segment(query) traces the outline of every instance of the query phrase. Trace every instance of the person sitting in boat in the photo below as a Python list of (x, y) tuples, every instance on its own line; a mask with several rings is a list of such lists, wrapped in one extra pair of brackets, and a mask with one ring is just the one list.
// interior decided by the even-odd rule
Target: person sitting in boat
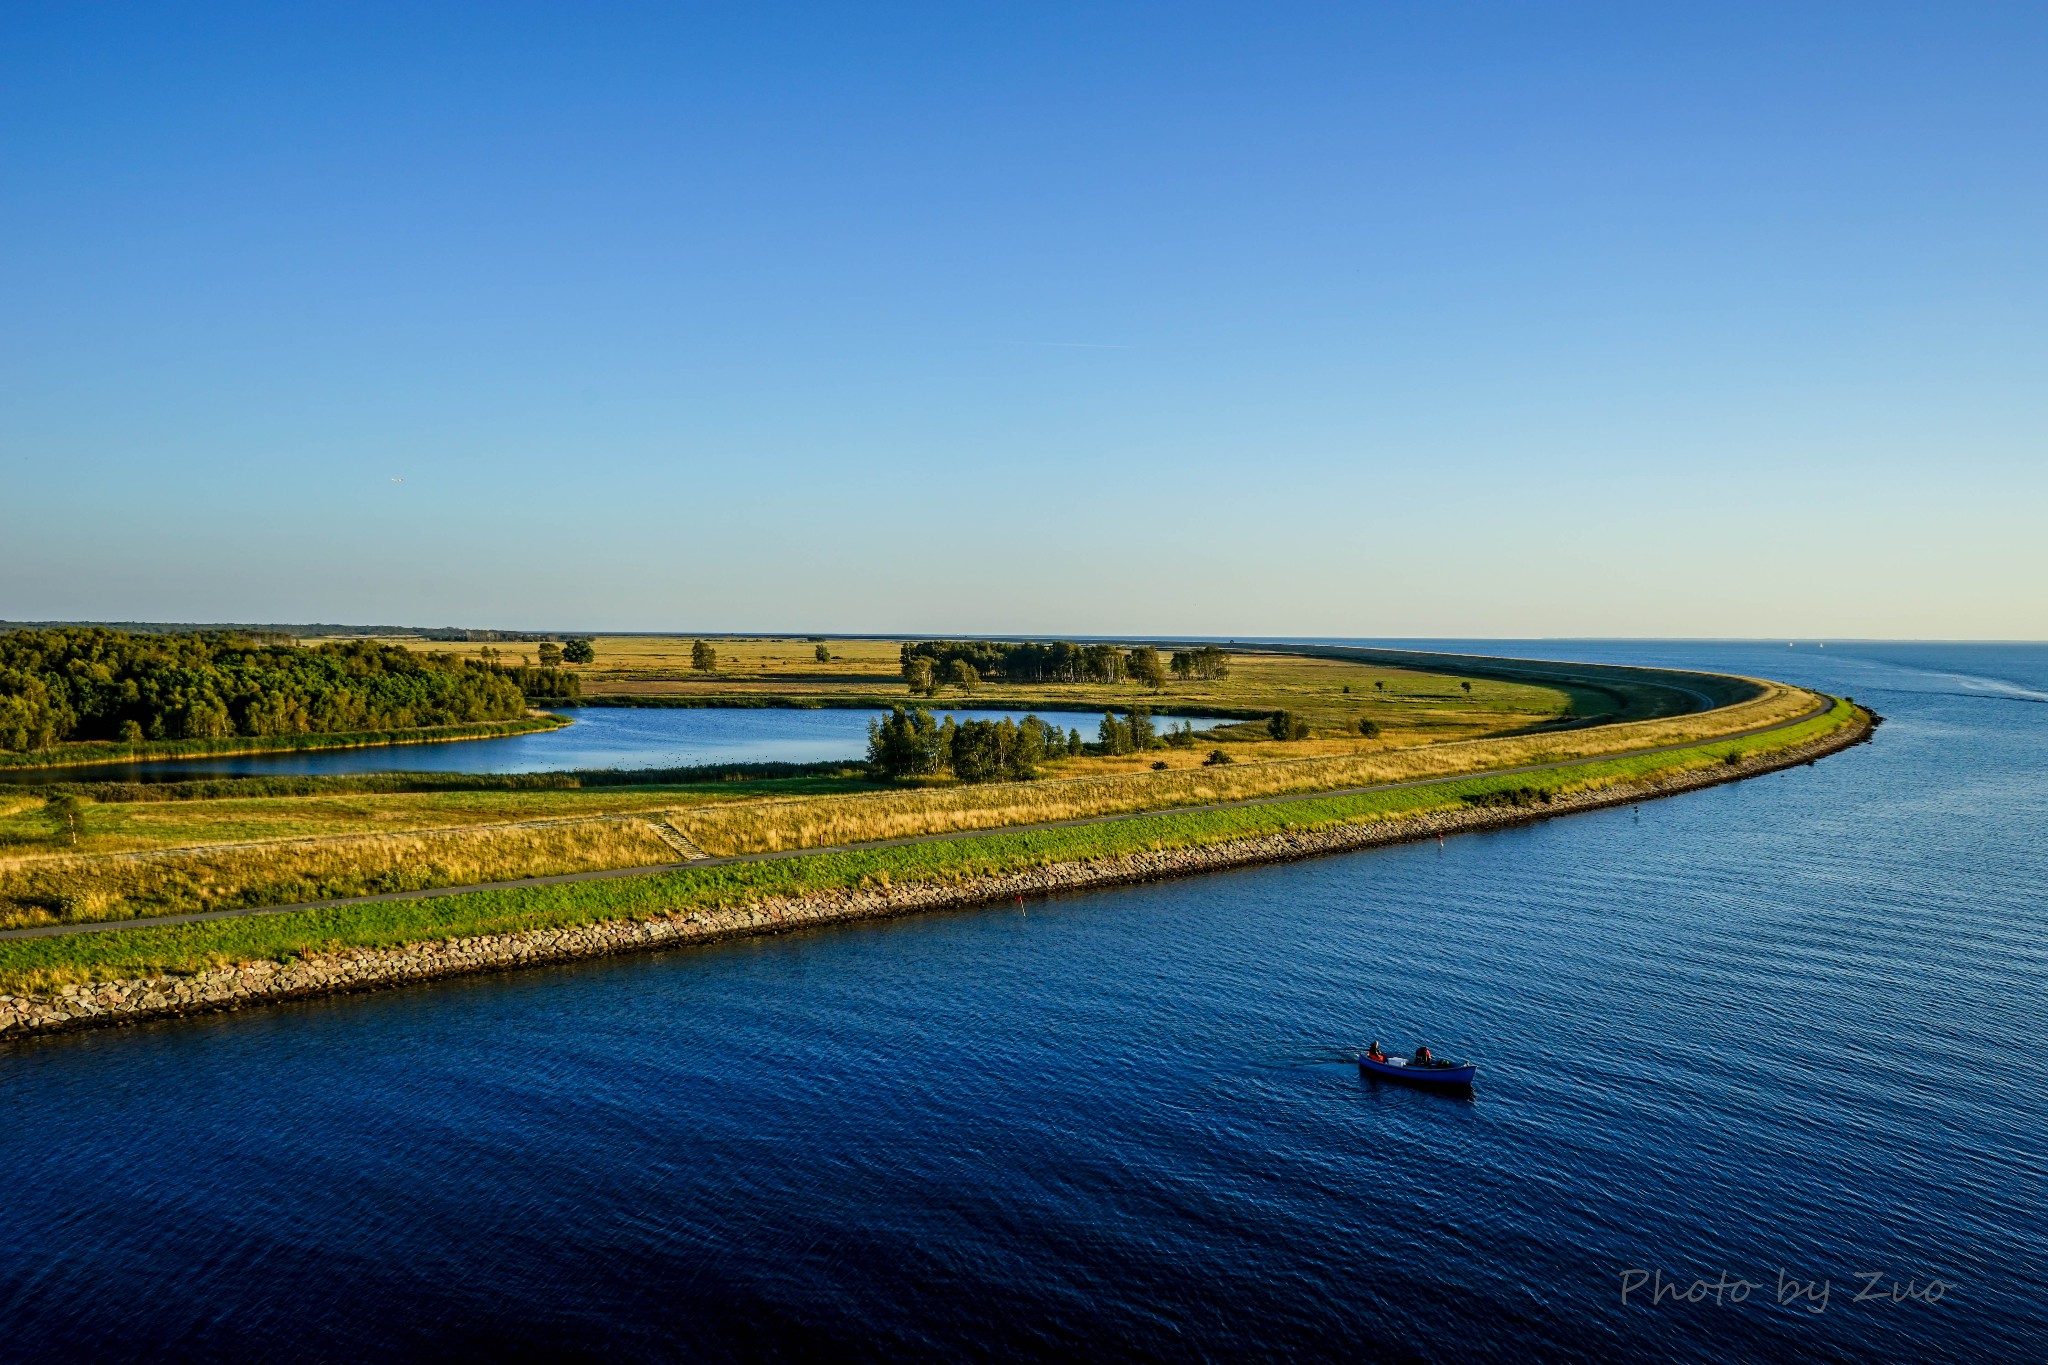
[(1419, 1046), (1414, 1055), (1414, 1064), (1424, 1067), (1441, 1065), (1427, 1046)]
[(1368, 1059), (1378, 1062), (1386, 1062), (1386, 1057), (1378, 1041), (1374, 1040), (1370, 1045), (1366, 1054)]

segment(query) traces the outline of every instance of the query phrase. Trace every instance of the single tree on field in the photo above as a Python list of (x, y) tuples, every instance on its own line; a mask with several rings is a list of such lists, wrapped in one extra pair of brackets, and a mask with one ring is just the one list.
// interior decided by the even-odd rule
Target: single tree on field
[(1383, 692), (1385, 689), (1385, 684), (1383, 680), (1376, 680), (1374, 685), (1376, 690)]
[(814, 648), (814, 657), (818, 663), (830, 663), (833, 657), (827, 645), (819, 642)]
[(558, 667), (563, 661), (565, 651), (558, 645), (551, 642), (544, 642), (538, 646), (538, 655), (540, 666), (546, 668)]
[(76, 846), (83, 829), (82, 807), (78, 796), (67, 793), (61, 793), (47, 798), (43, 812), (45, 818), (51, 823), (56, 839), (68, 846)]
[(1463, 690), (1469, 697), (1472, 691), (1472, 684), (1469, 680), (1465, 680), (1460, 683)]
[(694, 670), (708, 674), (716, 670), (718, 661), (715, 647), (705, 640), (698, 640), (693, 642), (691, 650), (691, 666)]
[(563, 643), (561, 654), (564, 661), (573, 664), (589, 664), (595, 661), (594, 642), (590, 637), (572, 637)]
[(964, 691), (971, 691), (978, 687), (981, 680), (973, 665), (964, 659), (956, 659), (952, 664), (948, 681)]
[(1370, 719), (1361, 719), (1358, 723), (1359, 734), (1366, 738), (1377, 738), (1381, 732), (1380, 726)]

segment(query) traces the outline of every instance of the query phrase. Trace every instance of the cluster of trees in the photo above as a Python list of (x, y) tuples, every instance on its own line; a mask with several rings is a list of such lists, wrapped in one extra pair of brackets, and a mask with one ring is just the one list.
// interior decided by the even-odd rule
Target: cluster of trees
[(954, 659), (942, 668), (936, 660), (923, 657), (914, 657), (904, 662), (902, 669), (906, 684), (913, 695), (936, 696), (942, 686), (954, 686), (965, 692), (971, 692), (980, 685), (982, 677), (967, 659)]
[(1018, 683), (1061, 682), (1116, 682), (1124, 679), (1121, 648), (1107, 644), (1083, 646), (1066, 642), (1050, 644), (983, 641), (935, 640), (903, 644), (900, 658), (907, 672), (917, 658), (929, 661), (933, 675), (943, 679), (953, 675), (955, 663), (964, 663), (978, 678)]
[(1112, 712), (1104, 713), (1098, 728), (1098, 745), (1103, 754), (1120, 755), (1147, 751), (1160, 746), (1162, 742), (1159, 738), (1149, 714), (1142, 709), (1134, 708), (1121, 717)]
[(1184, 721), (1176, 728), (1159, 731), (1146, 709), (1133, 707), (1120, 716), (1113, 712), (1105, 712), (1099, 725), (1097, 747), (1099, 752), (1111, 755), (1138, 753), (1165, 747), (1188, 748), (1196, 742), (1196, 732), (1190, 723)]
[(266, 644), (238, 635), (135, 635), (101, 629), (20, 630), (0, 636), (0, 748), (25, 751), (75, 739), (132, 742), (383, 730), (516, 718), (527, 706), (517, 669), (366, 641), (334, 642), (307, 648)]
[(1175, 678), (1214, 681), (1226, 678), (1229, 673), (1229, 661), (1227, 651), (1215, 646), (1204, 646), (1193, 650), (1173, 652), (1169, 661), (1169, 667)]
[(1306, 719), (1291, 711), (1281, 709), (1269, 717), (1267, 724), (1268, 733), (1275, 740), (1297, 740), (1307, 738), (1311, 729)]
[(868, 765), (877, 776), (895, 779), (950, 773), (964, 783), (1036, 778), (1041, 762), (1060, 753), (1080, 754), (1084, 747), (1078, 730), (1067, 731), (1029, 715), (1019, 722), (1009, 720), (937, 720), (925, 709), (894, 707), (887, 718), (869, 723)]
[(1164, 686), (1169, 674), (1184, 679), (1216, 680), (1228, 676), (1228, 658), (1222, 649), (1211, 646), (1174, 653), (1169, 660), (1151, 645), (1127, 649), (1113, 644), (1025, 643), (932, 640), (901, 646), (902, 675), (914, 694), (935, 695), (940, 687), (951, 685), (969, 689), (985, 679), (1015, 683), (1120, 683), (1131, 680), (1156, 690)]
[[(1164, 748), (1193, 748), (1200, 734), (1187, 721), (1161, 731), (1143, 706), (1103, 713), (1093, 745), (1084, 744), (1079, 730), (1065, 730), (1029, 715), (1022, 722), (936, 719), (924, 708), (894, 707), (887, 718), (869, 724), (868, 765), (877, 776), (894, 779), (951, 774), (963, 782), (1025, 780), (1038, 776), (1038, 765), (1049, 758), (1091, 752), (1111, 756), (1136, 754)], [(1300, 740), (1311, 734), (1307, 719), (1294, 711), (1281, 710), (1268, 717), (1265, 730), (1275, 740)], [(1229, 764), (1232, 758), (1218, 748), (1204, 761), (1209, 765)], [(1370, 720), (1361, 720), (1357, 729), (1368, 738), (1379, 735), (1379, 727)]]
[(587, 664), (595, 662), (594, 640), (589, 637), (570, 637), (559, 644), (551, 641), (541, 642), (538, 647), (538, 657), (541, 668), (554, 668), (565, 664)]

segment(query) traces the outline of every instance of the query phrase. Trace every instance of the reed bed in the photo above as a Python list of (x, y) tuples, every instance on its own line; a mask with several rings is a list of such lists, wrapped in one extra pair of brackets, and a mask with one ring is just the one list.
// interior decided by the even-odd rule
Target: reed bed
[(598, 818), (443, 830), (282, 840), (145, 853), (0, 859), (0, 927), (109, 920), (245, 906), (296, 903), (334, 897), (471, 884), (579, 871), (673, 863), (681, 856), (645, 819)]
[(1468, 773), (1697, 741), (1794, 718), (1815, 706), (1815, 694), (1777, 684), (1762, 684), (1764, 693), (1748, 701), (1705, 713), (1539, 735), (1467, 741), (1366, 753), (1044, 781), (932, 788), (673, 810), (670, 821), (708, 854), (727, 855), (837, 846), (879, 840), (1180, 807)]

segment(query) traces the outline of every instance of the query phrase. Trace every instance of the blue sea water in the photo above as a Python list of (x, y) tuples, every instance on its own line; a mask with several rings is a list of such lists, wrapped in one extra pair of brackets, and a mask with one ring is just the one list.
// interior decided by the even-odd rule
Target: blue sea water
[[(2036, 1360), (2048, 1357), (2048, 1070), (2038, 1036), (2048, 1013), (2048, 648), (2011, 646), (1472, 643), (1480, 651), (1682, 665), (1774, 676), (1852, 694), (1890, 718), (1872, 743), (1808, 766), (1678, 798), (1478, 835), (1167, 883), (0, 1046), (0, 1357), (859, 1359)], [(1460, 1098), (1366, 1082), (1349, 1059), (1370, 1037), (1478, 1058), (1480, 1085)], [(1629, 1271), (1726, 1284), (1697, 1302), (1620, 1294)], [(1829, 1297), (1779, 1302), (1785, 1280)]]

